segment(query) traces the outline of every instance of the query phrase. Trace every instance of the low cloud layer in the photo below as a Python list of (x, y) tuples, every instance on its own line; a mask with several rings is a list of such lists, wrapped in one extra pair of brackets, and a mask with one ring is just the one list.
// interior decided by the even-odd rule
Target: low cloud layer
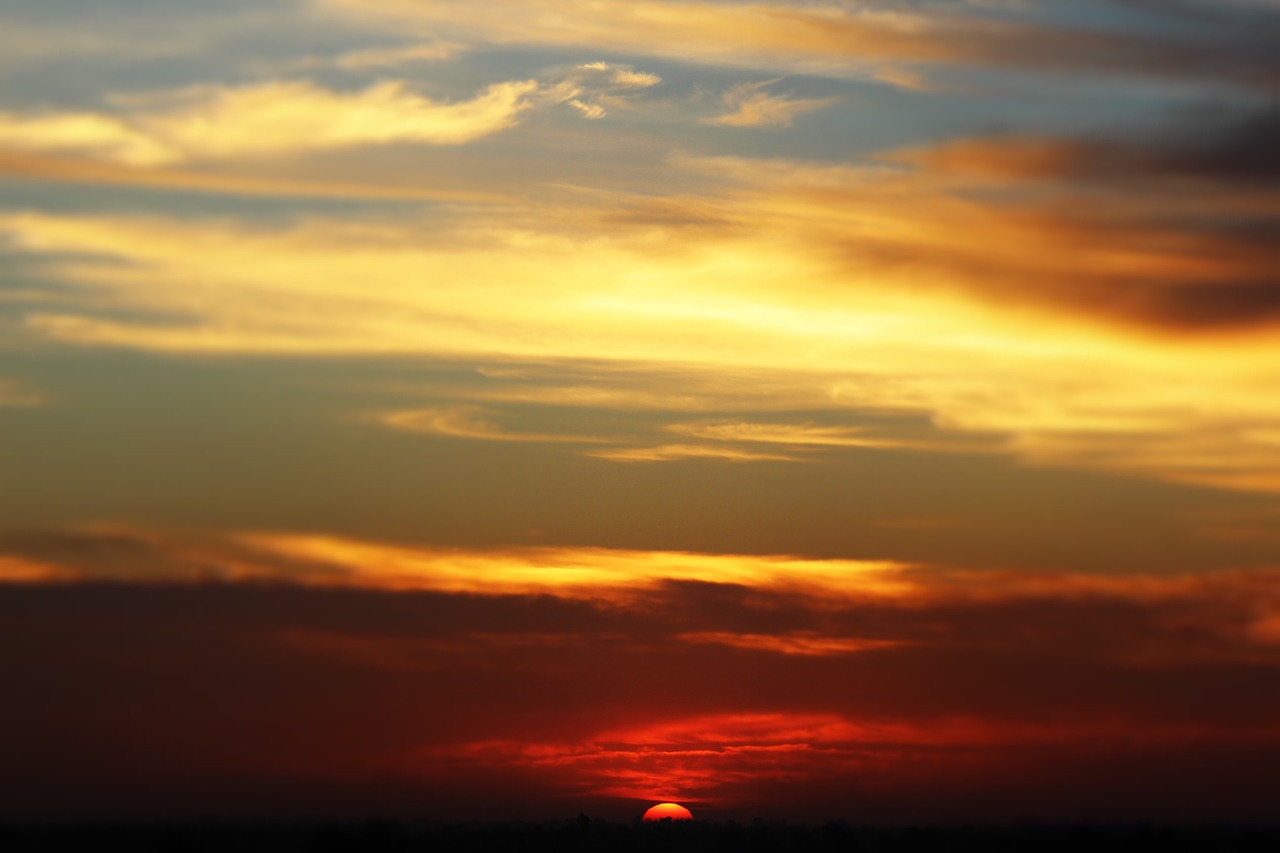
[[(1280, 664), (1274, 572), (1125, 577), (882, 567), (850, 598), (808, 588), (806, 564), (740, 556), (582, 553), (436, 554), (389, 545), (327, 542), (311, 537), (216, 536), (99, 528), (10, 535), (5, 538), (1, 670), (15, 690), (1, 713), (8, 761), (0, 774), (8, 814), (67, 814), (66, 797), (128, 745), (132, 759), (111, 775), (121, 792), (135, 794), (170, 773), (205, 774), (215, 799), (192, 800), (176, 790), (160, 799), (175, 814), (236, 802), (232, 781), (253, 774), (272, 798), (301, 809), (315, 791), (360, 791), (346, 806), (358, 810), (385, 787), (394, 802), (487, 785), (486, 808), (515, 809), (521, 797), (545, 807), (625, 811), (648, 799), (676, 799), (722, 809), (767, 808), (792, 785), (849, 818), (910, 813), (913, 799), (1008, 795), (980, 812), (986, 816), (1108, 816), (1107, 804), (1138, 782), (1150, 792), (1134, 814), (1154, 818), (1247, 816), (1261, 805), (1248, 792), (1280, 749), (1274, 671)], [(625, 561), (627, 570), (585, 596), (574, 571), (606, 571), (612, 559)], [(109, 737), (85, 755), (88, 713)], [(826, 578), (856, 585), (854, 569), (832, 564)], [(55, 692), (26, 688), (50, 671), (57, 674)], [(88, 701), (104, 678), (122, 686)], [(1179, 792), (1205, 793), (1189, 813)], [(953, 814), (941, 805), (914, 814), (939, 818)], [(1223, 770), (1210, 778), (1193, 776), (1216, 762)], [(625, 577), (626, 598), (606, 592)], [(38, 578), (34, 566), (50, 567), (58, 576)], [(422, 583), (405, 585), (409, 565)]]

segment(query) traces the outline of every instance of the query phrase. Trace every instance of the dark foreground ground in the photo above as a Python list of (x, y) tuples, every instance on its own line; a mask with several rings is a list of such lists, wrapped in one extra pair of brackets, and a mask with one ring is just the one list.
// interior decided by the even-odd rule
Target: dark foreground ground
[(223, 853), (286, 853), (360, 851), (400, 851), (416, 853), (540, 853), (659, 851), (666, 853), (767, 853), (841, 851), (848, 853), (892, 853), (916, 851), (1003, 853), (1031, 853), (1133, 851), (1280, 851), (1280, 827), (1049, 826), (872, 828), (836, 823), (814, 826), (767, 823), (697, 823), (623, 824), (581, 819), (517, 824), (440, 824), (380, 822), (350, 823), (202, 822), (162, 823), (0, 824), (0, 853), (31, 851), (83, 851), (87, 853)]

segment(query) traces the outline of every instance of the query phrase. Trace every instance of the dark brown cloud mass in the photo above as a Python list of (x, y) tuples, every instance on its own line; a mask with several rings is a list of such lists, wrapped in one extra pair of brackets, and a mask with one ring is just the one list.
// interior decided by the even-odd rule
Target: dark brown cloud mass
[[(1174, 332), (1207, 332), (1271, 328), (1280, 319), (1280, 246), (1274, 238), (1280, 219), (1275, 197), (1280, 170), (1280, 112), (1270, 107), (1242, 115), (1223, 116), (1220, 111), (1197, 110), (1170, 124), (1135, 132), (1074, 136), (996, 136), (957, 141), (888, 155), (926, 170), (921, 180), (951, 180), (958, 184), (949, 206), (937, 208), (945, 221), (931, 222), (928, 212), (921, 219), (922, 228), (939, 234), (934, 247), (918, 246), (916, 252), (881, 244), (849, 244), (856, 257), (900, 264), (938, 265), (960, 273), (968, 288), (979, 294), (989, 290), (1002, 299), (1044, 301), (1085, 315)], [(1011, 246), (994, 252), (982, 237), (996, 232), (1017, 236)], [(973, 244), (960, 240), (966, 214)]]
[[(21, 582), (0, 587), (0, 671), (9, 697), (0, 710), (0, 794), (8, 816), (237, 813), (453, 815), (590, 811), (624, 817), (648, 800), (679, 799), (723, 815), (767, 813), (883, 820), (1117, 817), (1169, 819), (1257, 818), (1268, 814), (1280, 748), (1280, 603), (1275, 572), (1171, 576), (1108, 577), (904, 570), (902, 591), (845, 602), (768, 585), (669, 581), (624, 601), (557, 593), (488, 595), (318, 587), (300, 563), (269, 582)], [(121, 541), (80, 536), (18, 543), (26, 561), (72, 551), (123, 554)]]

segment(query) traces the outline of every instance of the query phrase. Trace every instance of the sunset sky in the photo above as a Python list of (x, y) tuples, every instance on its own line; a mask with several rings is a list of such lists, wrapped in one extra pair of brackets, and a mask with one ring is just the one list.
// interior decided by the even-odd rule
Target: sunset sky
[(1269, 0), (0, 0), (0, 817), (337, 816), (630, 818), (665, 800), (711, 818), (863, 821), (1280, 819), (1280, 10)]

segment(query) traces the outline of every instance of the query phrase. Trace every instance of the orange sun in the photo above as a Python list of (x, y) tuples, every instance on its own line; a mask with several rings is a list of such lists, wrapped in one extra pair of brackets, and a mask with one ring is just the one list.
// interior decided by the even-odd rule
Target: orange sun
[(673, 803), (662, 803), (649, 808), (642, 817), (646, 821), (658, 821), (666, 819), (675, 820), (693, 820), (693, 815), (686, 807)]

